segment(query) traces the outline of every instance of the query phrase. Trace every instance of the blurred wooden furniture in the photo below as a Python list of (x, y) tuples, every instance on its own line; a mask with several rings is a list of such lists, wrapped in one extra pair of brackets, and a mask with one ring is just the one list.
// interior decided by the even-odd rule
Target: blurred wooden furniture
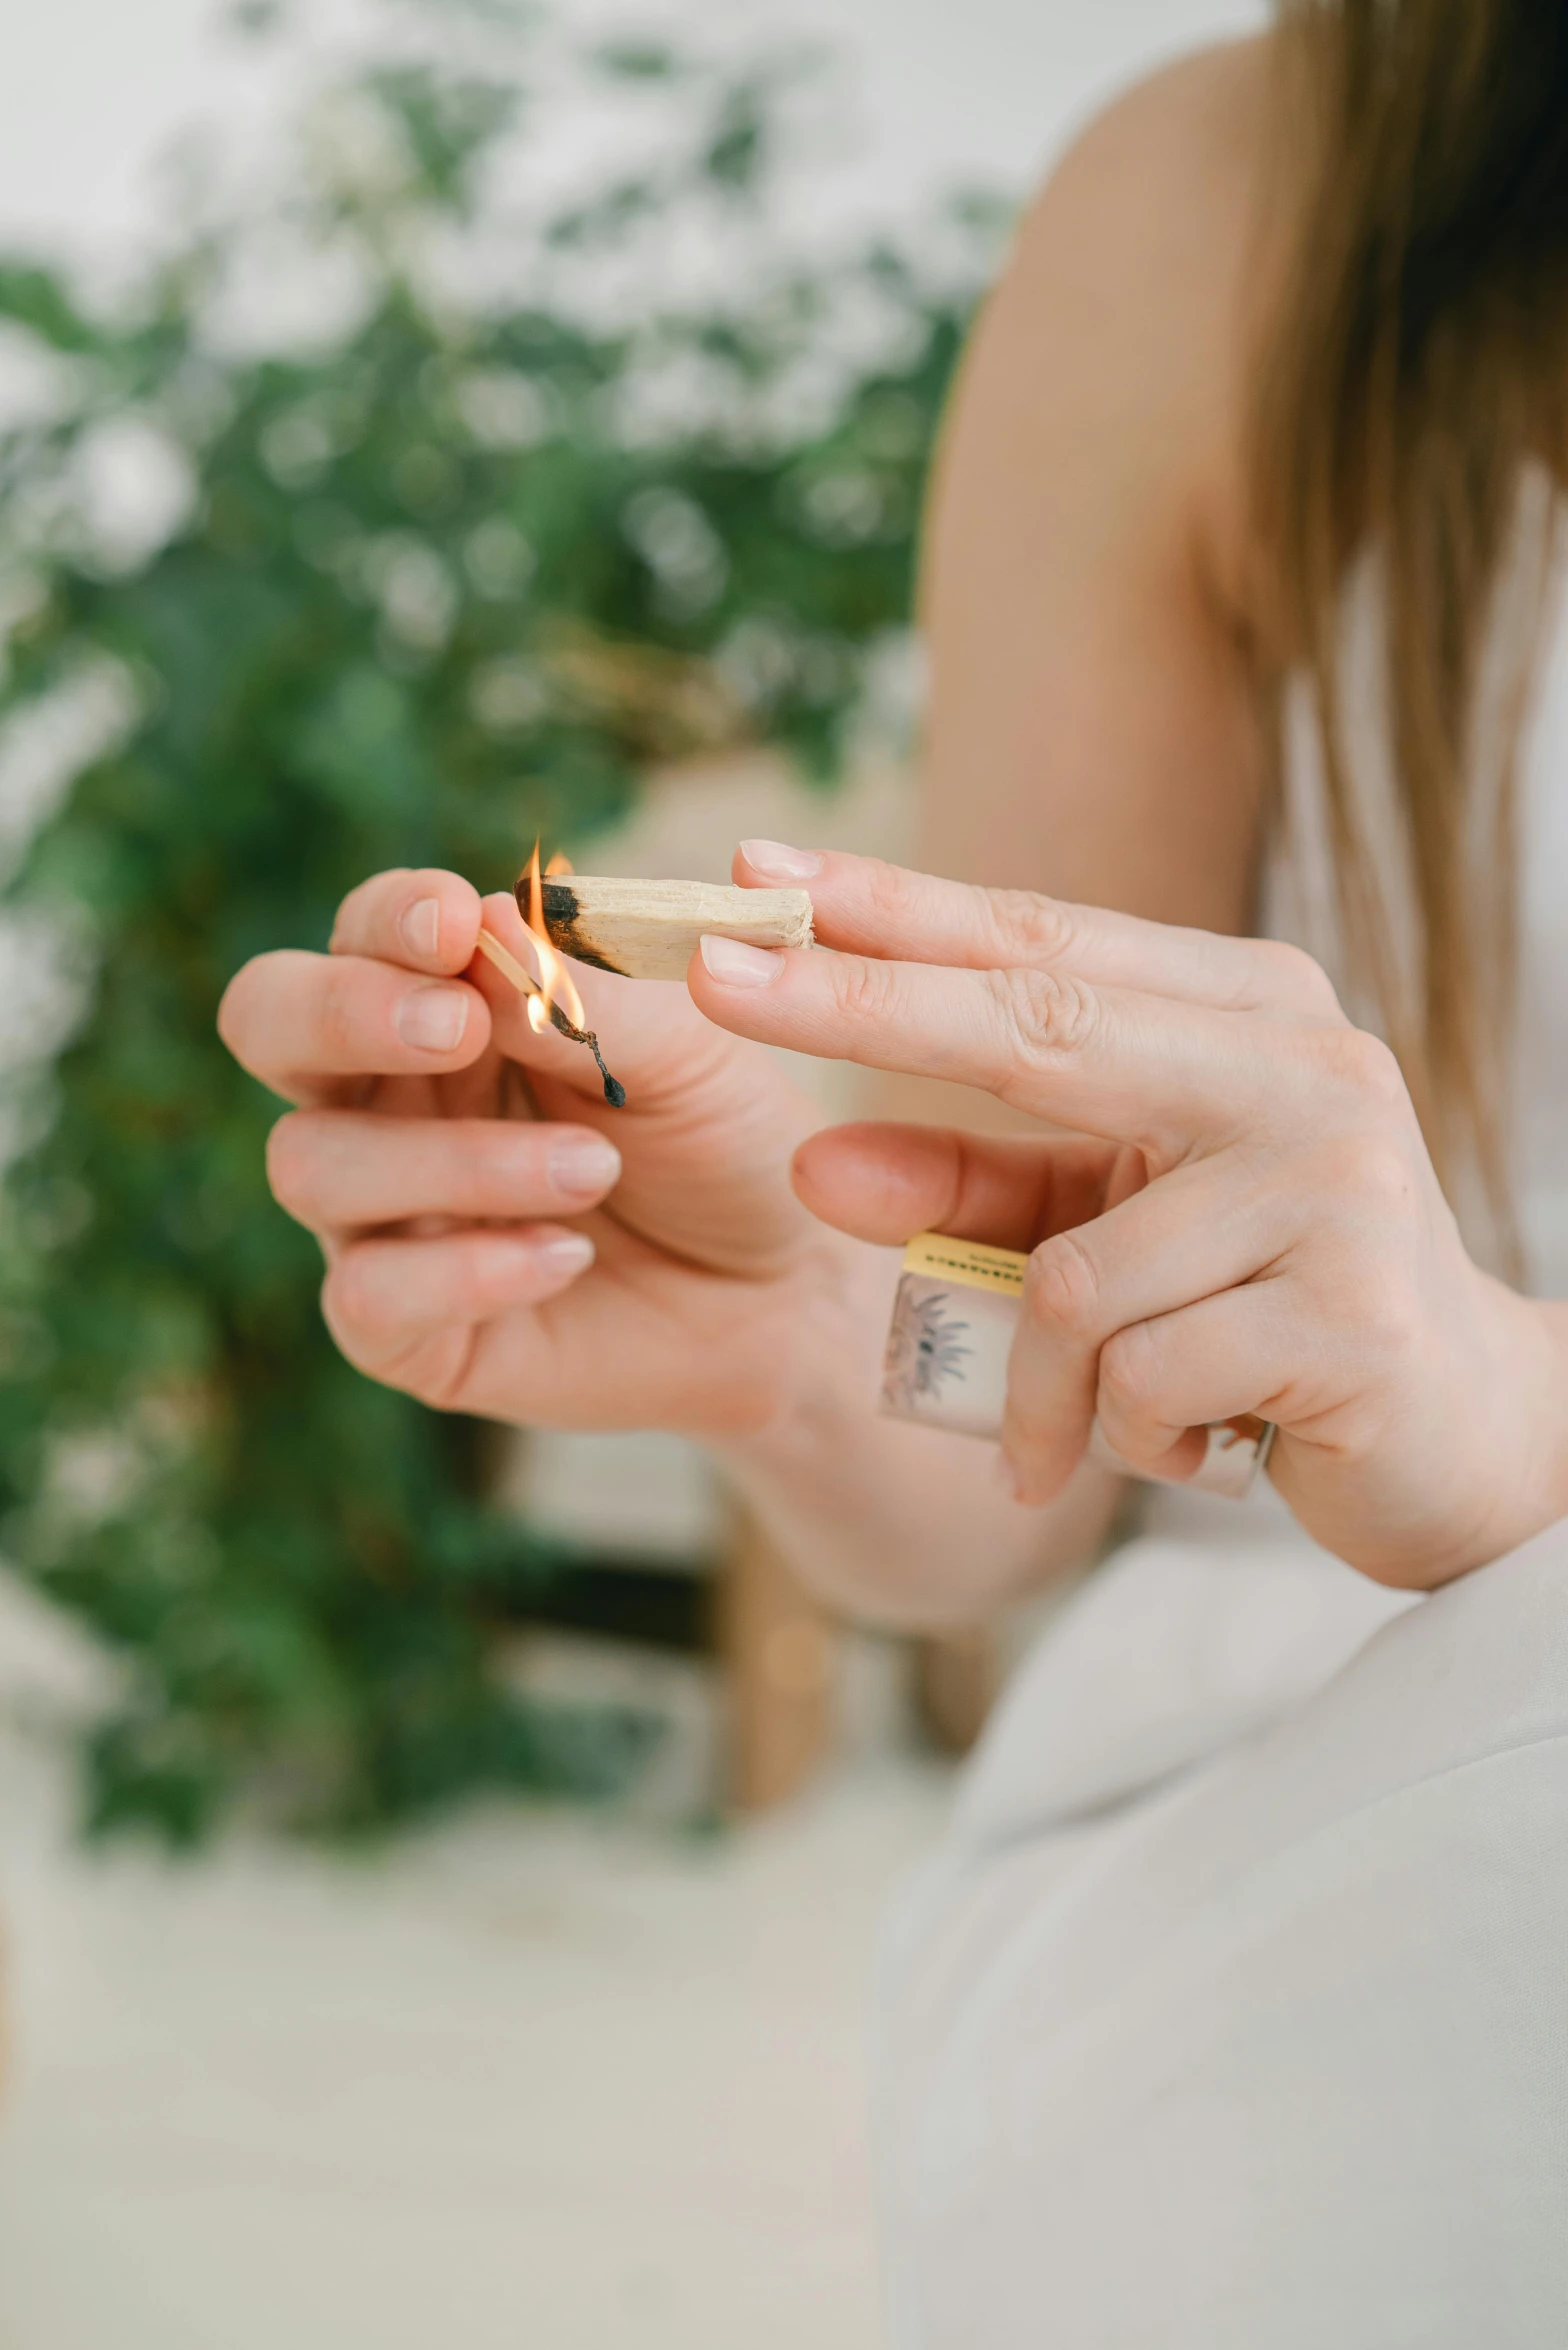
[[(828, 1755), (832, 1742), (837, 1633), (835, 1620), (785, 1564), (755, 1521), (741, 1516), (717, 1589), (717, 1640), (726, 1713), (728, 1808), (744, 1816), (767, 1810), (796, 1793)], [(921, 1726), (938, 1752), (957, 1757), (970, 1751), (984, 1726), (999, 1684), (995, 1641), (989, 1627), (976, 1624), (911, 1643), (912, 1697)]]
[(836, 1641), (832, 1619), (788, 1568), (753, 1519), (741, 1515), (718, 1587), (718, 1649), (723, 1672), (727, 1727), (729, 1808), (752, 1814), (779, 1803), (795, 1791), (825, 1757), (830, 1742)]
[(920, 1723), (937, 1751), (955, 1758), (967, 1754), (979, 1739), (997, 1692), (999, 1676), (995, 1638), (987, 1625), (975, 1625), (927, 1636), (913, 1643), (913, 1696)]

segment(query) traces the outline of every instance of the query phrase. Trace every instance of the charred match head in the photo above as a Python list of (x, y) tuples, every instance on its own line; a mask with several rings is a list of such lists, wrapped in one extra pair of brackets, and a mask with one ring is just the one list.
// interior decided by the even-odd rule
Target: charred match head
[(604, 1095), (607, 1105), (618, 1108), (623, 1107), (626, 1101), (626, 1090), (623, 1084), (611, 1074), (606, 1065), (595, 1034), (591, 1030), (586, 1038), (601, 1075)]
[(528, 866), (516, 884), (514, 894), (528, 934), (539, 974), (537, 982), (531, 981), (526, 1015), (537, 1033), (548, 1023), (569, 1040), (585, 1045), (591, 1051), (600, 1072), (606, 1102), (613, 1107), (625, 1106), (626, 1088), (608, 1071), (595, 1033), (585, 1025), (584, 1008), (563, 957), (550, 936), (543, 913), (544, 886), (540, 872), (537, 840)]
[(602, 1080), (605, 1099), (611, 1107), (624, 1107), (627, 1098), (625, 1087), (608, 1070), (595, 1031), (572, 1024), (558, 1004), (551, 1004), (550, 1020), (560, 1033), (572, 1041), (586, 1046), (597, 1064)]

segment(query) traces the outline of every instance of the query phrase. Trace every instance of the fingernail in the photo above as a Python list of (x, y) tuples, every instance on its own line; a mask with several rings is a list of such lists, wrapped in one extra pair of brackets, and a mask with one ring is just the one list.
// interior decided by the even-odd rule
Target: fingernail
[(408, 991), (397, 1007), (394, 1018), (398, 1036), (406, 1045), (436, 1052), (448, 1052), (456, 1048), (463, 1036), (469, 1015), (469, 991), (460, 987), (431, 986)]
[(575, 1232), (555, 1235), (530, 1243), (530, 1252), (536, 1268), (544, 1273), (565, 1278), (582, 1272), (593, 1262), (595, 1254), (594, 1244), (587, 1235)]
[(549, 1181), (558, 1192), (573, 1197), (590, 1197), (602, 1194), (614, 1184), (621, 1172), (621, 1155), (610, 1141), (597, 1135), (578, 1134), (560, 1137), (551, 1147), (548, 1163)]
[(760, 987), (772, 984), (784, 971), (784, 958), (781, 950), (756, 948), (746, 943), (714, 935), (704, 935), (699, 942), (702, 959), (710, 976), (722, 984), (747, 987)]
[(806, 880), (821, 873), (825, 862), (822, 854), (765, 839), (741, 840), (739, 845), (748, 865), (757, 873), (790, 881)]
[(399, 921), (399, 932), (406, 949), (418, 959), (433, 959), (438, 953), (441, 909), (439, 900), (432, 896), (415, 901), (406, 908)]

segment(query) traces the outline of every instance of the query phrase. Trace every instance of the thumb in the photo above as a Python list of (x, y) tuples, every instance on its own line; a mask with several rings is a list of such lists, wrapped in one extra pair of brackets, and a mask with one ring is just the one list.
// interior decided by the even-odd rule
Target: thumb
[(1119, 1154), (1116, 1146), (1082, 1138), (1004, 1138), (910, 1125), (865, 1122), (824, 1130), (807, 1140), (794, 1155), (792, 1178), (798, 1198), (822, 1221), (874, 1245), (901, 1245), (919, 1232), (931, 1230), (1025, 1252), (1056, 1232), (1090, 1221), (1104, 1209)]

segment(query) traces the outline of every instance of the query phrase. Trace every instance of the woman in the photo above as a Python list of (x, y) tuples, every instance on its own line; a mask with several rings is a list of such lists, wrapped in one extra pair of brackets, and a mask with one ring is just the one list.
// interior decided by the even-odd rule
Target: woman
[[(473, 948), (481, 920), (512, 937), (516, 912), (445, 873), (379, 875), (344, 902), (329, 957), (263, 956), (233, 981), (221, 1019), (232, 1049), (296, 1108), (273, 1132), (273, 1187), (324, 1242), (326, 1317), (353, 1362), (437, 1405), (527, 1424), (674, 1427), (708, 1442), (811, 1580), (842, 1603), (909, 1624), (968, 1617), (1080, 1560), (1110, 1525), (1119, 1482), (1085, 1455), (1092, 1420), (1151, 1489), (1141, 1535), (1090, 1579), (1016, 1683), (894, 1948), (884, 2023), (884, 2200), (896, 2336), (918, 2345), (1543, 2345), (1568, 2339), (1568, 2027), (1568, 1305), (1568, 1148), (1568, 970), (1551, 922), (1568, 870), (1568, 795), (1552, 753), (1568, 645), (1545, 639), (1539, 714), (1520, 721), (1553, 507), (1541, 483), (1568, 458), (1568, 12), (1530, 0), (1318, 0), (1263, 41), (1193, 59), (1131, 94), (1089, 132), (1042, 196), (974, 339), (939, 468), (926, 585), (934, 679), (924, 860), (944, 881), (770, 843), (743, 846), (737, 880), (809, 887), (823, 952), (780, 956), (708, 940), (683, 997), (582, 974), (631, 1107), (604, 1113), (572, 1048), (532, 1034)], [(874, 1416), (894, 1243), (925, 1226), (1033, 1250), (1002, 1451)], [(1028, 1120), (1005, 1133), (865, 1125), (821, 1134), (772, 1059), (752, 1039), (982, 1088)], [(1246, 1409), (1277, 1423), (1268, 1490), (1241, 1509), (1180, 1492), (1202, 1423)], [(1287, 928), (1332, 959), (1352, 1016)]]

